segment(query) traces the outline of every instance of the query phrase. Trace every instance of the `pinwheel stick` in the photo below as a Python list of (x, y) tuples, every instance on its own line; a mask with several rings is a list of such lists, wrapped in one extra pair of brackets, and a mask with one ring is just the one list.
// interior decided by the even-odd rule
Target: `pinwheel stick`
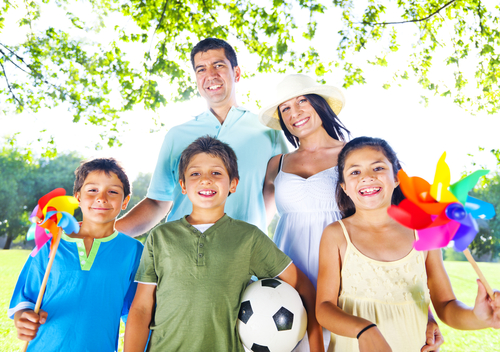
[[(59, 231), (57, 236), (54, 240), (54, 242), (50, 253), (49, 260), (44, 276), (34, 310), (35, 313), (38, 314), (40, 309), (47, 283), (53, 262), (59, 245), (63, 230), (59, 226)], [(30, 341), (26, 341), (24, 348), (21, 351), (26, 352), (29, 342)]]
[(473, 267), (479, 277), (479, 278), (485, 287), (487, 292), (491, 299), (494, 299), (493, 291), (479, 267), (478, 265), (472, 256), (468, 248), (466, 248), (463, 252), (467, 259)]

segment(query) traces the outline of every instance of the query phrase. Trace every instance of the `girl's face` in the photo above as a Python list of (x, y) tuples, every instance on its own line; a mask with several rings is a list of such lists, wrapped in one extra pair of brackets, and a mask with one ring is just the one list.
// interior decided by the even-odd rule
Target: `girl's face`
[(340, 185), (353, 202), (357, 210), (360, 209), (371, 209), (386, 208), (390, 206), (393, 192), (400, 182), (395, 178), (392, 165), (382, 151), (369, 147), (365, 147), (349, 153), (345, 161), (345, 167), (343, 173), (345, 183)]
[(322, 123), (321, 119), (314, 108), (312, 106), (309, 100), (304, 96), (298, 96), (282, 103), (278, 107), (279, 110), (284, 123), (289, 132), (300, 139), (306, 136), (320, 128), (322, 128)]

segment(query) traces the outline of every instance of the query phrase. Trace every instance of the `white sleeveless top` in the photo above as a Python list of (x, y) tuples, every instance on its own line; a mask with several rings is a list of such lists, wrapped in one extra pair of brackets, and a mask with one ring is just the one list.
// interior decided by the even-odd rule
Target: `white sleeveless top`
[(274, 241), (281, 250), (290, 257), (299, 269), (306, 274), (316, 288), (319, 263), (319, 247), (322, 234), (326, 226), (342, 218), (336, 202), (335, 191), (338, 179), (336, 166), (322, 171), (306, 179), (300, 176), (282, 171), (281, 166), (281, 159), (279, 172), (275, 179), (275, 200), (278, 211), (281, 217), (275, 230)]

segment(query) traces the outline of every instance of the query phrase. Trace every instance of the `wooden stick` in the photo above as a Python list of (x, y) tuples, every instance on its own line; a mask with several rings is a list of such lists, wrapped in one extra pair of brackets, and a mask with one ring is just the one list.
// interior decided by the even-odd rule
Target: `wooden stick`
[(493, 291), (479, 267), (474, 259), (471, 254), (468, 248), (466, 248), (463, 252), (470, 263), (473, 267), (479, 277), (480, 281), (482, 282), (485, 287), (487, 292), (491, 299), (494, 299), (494, 296)]
[[(52, 248), (50, 253), (49, 260), (44, 276), (36, 303), (34, 310), (35, 313), (38, 314), (40, 309), (43, 298), (51, 269), (60, 241), (62, 234), (62, 228), (59, 228), (59, 231)], [(29, 342), (30, 341), (26, 341), (22, 351), (26, 352)]]

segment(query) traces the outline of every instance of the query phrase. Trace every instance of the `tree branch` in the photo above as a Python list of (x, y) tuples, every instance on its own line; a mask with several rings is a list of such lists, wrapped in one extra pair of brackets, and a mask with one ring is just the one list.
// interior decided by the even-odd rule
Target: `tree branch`
[(454, 3), (457, 0), (451, 0), (440, 8), (435, 11), (424, 18), (417, 19), (405, 21), (393, 22), (383, 22), (379, 23), (365, 22), (358, 22), (359, 24), (375, 26), (380, 25), (380, 26), (391, 25), (399, 24), (414, 23), (425, 21), (437, 14), (442, 10), (447, 7)]
[(153, 38), (159, 28), (164, 18), (168, 3), (168, 0), (166, 0), (164, 5), (163, 8), (162, 14), (159, 21), (157, 26), (154, 31), (153, 36)]
[(205, 0), (201, 0), (203, 1), (203, 5), (206, 10), (214, 22), (218, 24), (217, 20), (216, 19), (212, 14), (210, 11), (210, 9), (208, 8)]
[[(150, 53), (151, 55), (151, 48), (153, 43), (154, 37), (162, 22), (167, 8), (168, 2), (168, 0), (166, 0), (164, 5), (163, 7), (162, 14), (158, 23), (151, 37), (150, 44), (149, 48), (148, 53), (149, 58), (151, 58)], [(150, 68), (148, 71), (149, 71), (150, 74)]]
[[(21, 67), (19, 66), (10, 58), (0, 49), (0, 53), (9, 61), (15, 66), (19, 69), (27, 74), (31, 75), (32, 74)], [(14, 55), (19, 59), (26, 65), (22, 59), (23, 58), (21, 58), (15, 54)], [(28, 64), (27, 67), (29, 67)], [(7, 49), (10, 51), (8, 48)]]
[[(27, 67), (32, 71), (33, 71), (30, 65), (25, 62), (24, 59), (15, 52), (12, 50), (7, 46), (2, 43), (0, 43), (0, 45), (1, 45), (6, 49), (14, 56), (20, 61)], [(6, 57), (7, 57), (5, 54), (3, 55)], [(12, 60), (9, 61), (13, 62)], [(22, 70), (21, 67), (20, 69)]]
[(22, 104), (19, 100), (15, 95), (9, 82), (8, 79), (5, 69), (2, 63), (0, 61), (0, 65), (2, 69), (8, 88), (14, 99), (18, 104), (22, 106)]

